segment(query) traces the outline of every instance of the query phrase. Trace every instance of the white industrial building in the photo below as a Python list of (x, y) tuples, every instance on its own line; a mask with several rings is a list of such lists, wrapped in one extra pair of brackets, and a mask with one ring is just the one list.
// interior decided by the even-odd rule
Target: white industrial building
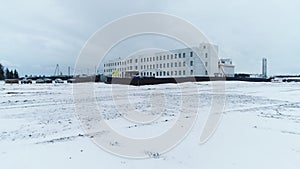
[(167, 51), (161, 52), (155, 52), (144, 54), (135, 54), (124, 59), (119, 58), (119, 59), (109, 61), (104, 63), (104, 75), (108, 76), (124, 78), (129, 78), (134, 76), (149, 77), (163, 78), (170, 77), (180, 77), (197, 76), (234, 77), (234, 66), (232, 63), (231, 59), (219, 59), (218, 54), (218, 46), (211, 44), (205, 43), (201, 43), (198, 47), (186, 48)]

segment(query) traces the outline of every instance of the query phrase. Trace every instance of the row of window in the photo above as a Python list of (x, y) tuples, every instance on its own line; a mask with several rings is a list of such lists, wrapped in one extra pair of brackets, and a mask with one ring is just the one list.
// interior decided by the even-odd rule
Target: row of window
[[(144, 69), (153, 69), (157, 68), (155, 69), (162, 68), (167, 68), (180, 67), (184, 67), (186, 66), (186, 62), (174, 62), (169, 63), (163, 63), (159, 64), (141, 65), (141, 67), (139, 68)], [(190, 61), (191, 66), (193, 65), (193, 61)]]
[[(175, 54), (165, 55), (153, 57), (141, 58), (140, 61), (143, 62), (151, 62), (157, 60), (155, 61), (164, 60), (175, 59), (180, 58), (178, 59), (183, 58), (184, 58), (186, 57), (186, 53), (177, 53), (179, 54)], [(193, 57), (193, 52), (190, 52), (190, 57)], [(137, 60), (136, 58), (136, 62), (137, 64)]]
[[(184, 67), (186, 66), (186, 62), (174, 62), (169, 63), (165, 63), (149, 65), (141, 65), (140, 69), (142, 70), (149, 69), (167, 68), (180, 67)], [(115, 70), (122, 71), (126, 71), (126, 69), (129, 70), (133, 70), (133, 66), (130, 66), (126, 68), (118, 68)], [(104, 69), (104, 72), (110, 72), (115, 69)], [(193, 61), (190, 61), (190, 66), (193, 66), (194, 65)], [(138, 66), (135, 66), (135, 70), (138, 70)], [(207, 67), (207, 63), (206, 61), (206, 65)]]
[[(180, 58), (184, 58), (186, 57), (186, 53), (179, 53), (177, 54), (164, 55), (160, 56), (152, 57), (140, 58), (140, 61), (141, 63), (146, 62), (151, 62), (157, 60), (155, 61), (163, 60), (167, 60)], [(129, 60), (116, 62), (108, 63), (104, 64), (104, 67), (118, 66), (122, 65), (131, 64), (133, 61), (133, 59), (127, 59)], [(193, 52), (190, 52), (190, 57), (193, 57)], [(134, 59), (134, 62), (137, 63), (138, 63), (138, 59)]]
[[(186, 71), (184, 69), (183, 71), (179, 70), (180, 71), (168, 71), (152, 72), (141, 72), (141, 76), (149, 76), (153, 77), (154, 76), (177, 76), (186, 75)], [(194, 74), (193, 70), (190, 70), (190, 75), (193, 75)]]

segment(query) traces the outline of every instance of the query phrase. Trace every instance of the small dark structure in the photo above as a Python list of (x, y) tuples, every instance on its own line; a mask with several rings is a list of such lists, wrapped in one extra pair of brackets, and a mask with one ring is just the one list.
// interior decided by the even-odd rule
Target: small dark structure
[(10, 84), (19, 84), (19, 79), (7, 79), (6, 78), (5, 83)]
[(242, 73), (238, 73), (234, 75), (234, 78), (250, 78), (250, 74)]

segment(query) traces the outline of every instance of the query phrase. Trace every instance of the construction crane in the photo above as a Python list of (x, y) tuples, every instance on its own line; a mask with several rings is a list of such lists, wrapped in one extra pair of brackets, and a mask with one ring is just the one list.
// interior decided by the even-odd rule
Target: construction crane
[(61, 76), (62, 74), (61, 70), (60, 72), (59, 64), (57, 64), (54, 72), (54, 76)]

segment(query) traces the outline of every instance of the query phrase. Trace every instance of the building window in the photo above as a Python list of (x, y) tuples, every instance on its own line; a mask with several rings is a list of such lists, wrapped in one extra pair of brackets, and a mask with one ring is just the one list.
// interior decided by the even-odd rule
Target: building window
[(175, 72), (175, 76), (177, 76), (177, 71), (173, 71)]
[(158, 64), (156, 64), (156, 68), (159, 68)]
[(173, 62), (171, 62), (171, 67), (173, 67)]
[(162, 68), (162, 64), (160, 64), (160, 68)]
[(144, 62), (146, 62), (146, 58), (144, 58)]
[(184, 61), (183, 63), (183, 67), (187, 66), (186, 65)]
[(171, 76), (173, 76), (173, 71), (171, 71)]
[(190, 75), (193, 75), (193, 70), (190, 70)]
[(204, 44), (203, 49), (206, 49), (206, 46)]
[(208, 66), (208, 62), (205, 62), (205, 66), (207, 67)]
[(174, 59), (177, 59), (177, 54), (175, 54), (174, 57)]
[(146, 65), (144, 65), (144, 69), (146, 69)]
[(190, 61), (190, 66), (193, 66), (193, 61)]
[(177, 62), (175, 62), (175, 67), (177, 67)]
[(171, 54), (171, 59), (173, 59), (173, 54)]
[(208, 75), (207, 69), (205, 72), (205, 75)]
[(135, 70), (139, 69), (138, 68), (138, 66), (135, 66)]
[(179, 61), (178, 66), (181, 67), (181, 62), (180, 63)]
[(152, 57), (149, 58), (151, 63), (152, 60)]
[(184, 52), (182, 57), (185, 58), (185, 54)]
[(162, 56), (160, 56), (160, 60), (162, 60)]
[(205, 58), (208, 58), (208, 53), (205, 53)]
[(169, 55), (167, 55), (167, 59), (169, 59)]
[(163, 72), (163, 76), (166, 76), (166, 72), (164, 70)]
[(153, 57), (153, 61), (155, 61), (155, 57)]
[(135, 59), (135, 63), (138, 63), (138, 59)]
[(141, 69), (143, 69), (143, 66), (141, 66)]
[(181, 75), (181, 71), (177, 72), (180, 74), (178, 75)]
[(160, 76), (162, 76), (162, 72), (160, 70)]
[(185, 75), (185, 70), (183, 70), (183, 75)]
[(167, 72), (167, 76), (169, 76), (170, 75), (168, 70)]
[(190, 57), (193, 57), (193, 52), (190, 52)]
[(157, 55), (156, 60), (158, 61), (159, 60)]
[(163, 68), (165, 68), (165, 63), (163, 63)]
[(164, 54), (163, 59), (164, 61), (166, 58)]
[(169, 68), (169, 63), (167, 63), (167, 68)]

